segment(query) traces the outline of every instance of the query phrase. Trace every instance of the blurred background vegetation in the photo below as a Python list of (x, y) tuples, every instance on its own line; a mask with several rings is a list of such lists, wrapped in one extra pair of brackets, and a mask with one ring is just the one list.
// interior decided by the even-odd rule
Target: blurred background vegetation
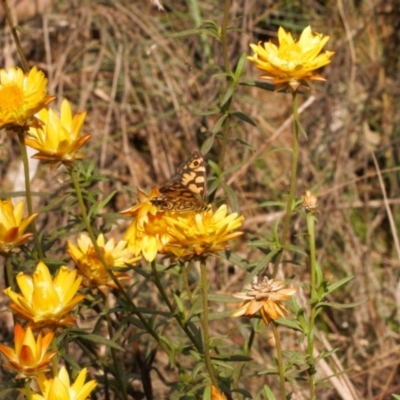
[[(321, 313), (318, 322), (318, 352), (338, 349), (334, 364), (342, 368), (361, 399), (389, 399), (391, 393), (400, 393), (399, 344), (400, 301), (399, 262), (394, 231), (389, 222), (380, 175), (386, 192), (386, 206), (392, 210), (395, 228), (400, 229), (399, 161), (400, 155), (400, 0), (298, 0), (232, 0), (228, 36), (230, 65), (233, 70), (242, 53), (250, 54), (249, 43), (271, 40), (276, 43), (277, 28), (282, 26), (297, 36), (305, 26), (331, 37), (325, 49), (335, 51), (332, 63), (320, 72), (328, 80), (300, 96), (301, 121), (308, 137), (301, 136), (300, 166), (297, 198), (304, 190), (312, 189), (318, 194), (317, 235), (318, 259), (326, 277), (333, 281), (354, 274), (354, 279), (329, 300), (339, 303), (364, 302), (355, 308), (329, 310)], [(118, 192), (106, 212), (118, 212), (134, 204), (137, 186), (147, 190), (169, 178), (177, 165), (207, 140), (221, 115), (217, 106), (228, 85), (222, 75), (224, 60), (220, 41), (210, 34), (214, 22), (218, 27), (222, 22), (224, 4), (220, 1), (164, 0), (161, 9), (150, 1), (104, 0), (53, 0), (52, 4), (39, 1), (39, 9), (28, 15), (16, 12), (20, 27), (19, 33), (27, 59), (45, 72), (49, 80), (49, 94), (57, 95), (59, 104), (64, 97), (73, 102), (75, 111), (88, 110), (84, 132), (92, 134), (88, 159), (95, 161), (101, 175), (107, 178), (101, 182), (101, 193)], [(240, 212), (245, 216), (244, 235), (232, 248), (249, 266), (265, 257), (256, 247), (247, 245), (247, 241), (270, 236), (276, 221), (282, 216), (281, 208), (270, 203), (283, 201), (288, 190), (291, 140), (291, 103), (289, 95), (262, 90), (254, 86), (242, 85), (234, 92), (231, 108), (247, 115), (256, 126), (237, 118), (232, 118), (224, 163), (225, 181), (237, 198)], [(217, 293), (233, 293), (241, 290), (246, 271), (224, 260), (214, 260), (209, 266), (211, 290)], [(0, 193), (13, 192), (20, 165), (18, 147), (1, 132), (0, 137)], [(40, 167), (32, 185), (37, 209), (43, 208), (66, 189), (63, 174)], [(155, 398), (168, 398), (168, 383), (178, 376), (161, 353), (156, 353), (150, 375)], [(245, 325), (233, 331), (238, 321), (224, 319), (211, 324), (211, 336), (223, 337), (224, 346), (242, 346), (249, 332)], [(269, 366), (275, 350), (267, 329), (262, 328), (250, 353), (254, 365)], [(3, 22), (0, 55), (2, 68), (20, 64), (9, 30)], [(68, 224), (67, 205), (62, 204), (37, 221), (39, 229), (51, 230)], [(277, 383), (273, 376), (255, 374), (260, 369), (249, 367), (241, 380), (245, 389), (254, 394), (265, 382), (273, 389)], [(305, 258), (288, 260), (283, 267), (285, 277), (292, 276), (297, 286), (309, 281)], [(138, 354), (152, 354), (153, 344), (147, 338), (134, 343), (135, 355), (129, 351), (122, 361), (134, 376), (138, 369)], [(157, 304), (157, 295), (145, 282), (134, 293), (139, 304)], [(303, 217), (293, 222), (292, 242), (301, 245), (305, 229)], [(291, 331), (283, 339), (282, 348), (292, 351), (301, 348), (297, 335)], [(318, 399), (339, 399), (338, 391), (331, 383), (319, 389)], [(242, 80), (256, 80), (259, 72), (247, 62)], [(206, 159), (217, 162), (221, 148), (217, 137)], [(214, 199), (219, 203), (227, 201), (225, 192), (218, 188)], [(66, 240), (60, 240), (52, 255), (59, 256)], [(126, 222), (120, 222), (120, 228), (113, 227), (111, 235), (126, 228)], [(293, 399), (302, 399), (301, 387), (296, 389)], [(16, 1), (24, 11), (31, 1)], [(200, 27), (205, 28), (185, 35), (179, 33)], [(132, 382), (140, 393), (140, 379)], [(11, 335), (5, 325), (4, 337)], [(127, 348), (133, 347), (127, 335)], [(210, 169), (210, 180), (216, 174)], [(182, 369), (193, 367), (182, 363)]]

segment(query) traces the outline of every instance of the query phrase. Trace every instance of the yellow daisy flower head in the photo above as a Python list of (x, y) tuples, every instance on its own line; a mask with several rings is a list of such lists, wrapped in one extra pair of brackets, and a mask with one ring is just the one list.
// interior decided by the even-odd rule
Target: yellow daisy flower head
[(140, 189), (138, 189), (138, 204), (135, 206), (121, 212), (122, 215), (133, 217), (135, 219), (128, 228), (124, 235), (123, 239), (128, 242), (128, 249), (132, 251), (137, 257), (140, 253), (148, 261), (153, 261), (158, 252), (163, 252), (164, 246), (168, 243), (171, 238), (167, 231), (166, 216), (170, 214), (167, 212), (159, 212), (156, 206), (151, 203), (150, 200), (161, 195), (157, 188), (153, 188), (148, 195)]
[(25, 233), (25, 231), (32, 221), (37, 215), (36, 213), (23, 219), (24, 203), (23, 199), (14, 206), (11, 199), (7, 199), (5, 200), (0, 200), (0, 254), (6, 254), (13, 251), (20, 246), (29, 240), (32, 235), (31, 233)]
[(236, 231), (242, 224), (244, 217), (240, 216), (236, 213), (227, 214), (227, 205), (221, 205), (215, 213), (210, 208), (200, 213), (192, 212), (171, 214), (166, 216), (165, 220), (167, 224), (167, 232), (171, 237), (170, 241), (164, 247), (163, 252), (171, 254), (178, 259), (185, 260), (195, 258), (203, 258), (213, 253), (226, 249), (229, 245), (229, 241), (240, 236), (244, 232)]
[(7, 128), (14, 130), (23, 127), (38, 126), (37, 120), (34, 116), (37, 112), (48, 105), (55, 97), (46, 95), (47, 89), (47, 80), (43, 72), (39, 70), (34, 66), (26, 75), (19, 67), (12, 67), (7, 70), (0, 68), (0, 129)]
[(255, 54), (247, 58), (255, 64), (258, 69), (264, 71), (260, 78), (272, 81), (276, 86), (276, 90), (280, 90), (288, 86), (292, 91), (296, 91), (300, 85), (308, 87), (307, 81), (326, 81), (323, 77), (315, 72), (315, 70), (330, 63), (334, 52), (330, 51), (320, 52), (330, 38), (321, 34), (313, 33), (309, 25), (303, 31), (298, 41), (294, 40), (290, 32), (286, 32), (281, 26), (278, 30), (279, 47), (270, 42), (254, 44), (249, 44)]
[(10, 308), (14, 310), (20, 318), (27, 320), (32, 329), (53, 325), (57, 326), (74, 325), (74, 318), (70, 313), (75, 306), (86, 296), (82, 295), (76, 295), (81, 283), (82, 277), (77, 276), (77, 270), (70, 270), (64, 266), (60, 268), (55, 278), (53, 279), (47, 267), (43, 262), (39, 262), (32, 276), (21, 272), (16, 277), (17, 283), (21, 291), (21, 294), (12, 291), (10, 287), (5, 289), (4, 292), (11, 300)]
[(271, 321), (287, 315), (288, 311), (282, 303), (282, 301), (286, 300), (296, 292), (296, 288), (284, 288), (285, 284), (284, 282), (271, 279), (264, 277), (263, 279), (255, 277), (252, 282), (244, 287), (245, 291), (243, 292), (234, 294), (235, 297), (246, 300), (232, 316), (235, 317), (243, 316), (252, 317), (259, 311), (266, 325), (268, 325)]
[[(104, 286), (115, 287), (115, 284), (104, 267), (88, 235), (83, 233), (79, 236), (76, 247), (72, 242), (68, 241), (68, 246), (67, 251), (73, 260), (80, 273), (84, 276), (83, 283), (85, 286), (94, 287)], [(116, 271), (117, 268), (126, 268), (127, 264), (134, 264), (142, 257), (135, 257), (132, 252), (127, 249), (127, 242), (122, 240), (115, 244), (115, 240), (111, 239), (106, 242), (103, 234), (100, 234), (97, 239), (97, 244), (108, 267), (112, 268), (115, 276), (118, 280), (127, 279), (131, 279), (131, 275)]]
[(58, 167), (62, 163), (68, 166), (72, 164), (75, 160), (84, 158), (84, 155), (78, 151), (92, 136), (88, 135), (79, 136), (86, 116), (86, 112), (77, 113), (73, 117), (70, 104), (67, 100), (63, 100), (61, 106), (59, 115), (53, 110), (42, 109), (37, 116), (42, 123), (41, 127), (35, 128), (30, 128), (27, 136), (25, 140), (26, 145), (38, 151), (32, 158), (35, 158), (51, 164), (53, 169)]
[(20, 324), (16, 323), (14, 330), (14, 338), (15, 348), (8, 347), (4, 345), (0, 344), (0, 351), (7, 359), (9, 363), (4, 365), (4, 367), (13, 371), (18, 372), (17, 378), (22, 378), (34, 376), (47, 370), (52, 358), (57, 352), (55, 351), (47, 352), (53, 338), (55, 332), (49, 332), (43, 336), (42, 332), (40, 332), (36, 341), (31, 329), (29, 326), (24, 330)]
[(39, 375), (36, 379), (38, 385), (41, 393), (32, 393), (32, 400), (86, 400), (91, 392), (96, 388), (97, 383), (94, 379), (85, 383), (87, 372), (87, 368), (82, 369), (78, 375), (74, 383), (71, 384), (68, 372), (64, 366), (59, 369), (58, 376), (53, 379), (47, 379), (44, 374)]

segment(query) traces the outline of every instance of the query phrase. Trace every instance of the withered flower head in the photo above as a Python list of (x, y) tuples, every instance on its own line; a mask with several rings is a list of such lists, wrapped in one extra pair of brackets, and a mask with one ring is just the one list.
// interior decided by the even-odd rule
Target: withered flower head
[(286, 300), (296, 292), (296, 288), (284, 288), (285, 284), (283, 281), (277, 281), (264, 277), (261, 281), (258, 277), (254, 277), (252, 282), (244, 287), (244, 292), (234, 294), (235, 297), (246, 300), (232, 316), (234, 317), (245, 316), (252, 317), (259, 311), (266, 325), (280, 317), (285, 317), (288, 313), (288, 311), (282, 303), (282, 301)]

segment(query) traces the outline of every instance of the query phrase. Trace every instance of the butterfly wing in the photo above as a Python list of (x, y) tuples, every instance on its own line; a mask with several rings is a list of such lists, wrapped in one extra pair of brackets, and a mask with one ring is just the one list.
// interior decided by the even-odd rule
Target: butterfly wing
[(206, 168), (204, 159), (202, 155), (199, 151), (195, 151), (191, 155), (189, 159), (182, 163), (174, 177), (159, 188), (161, 195), (151, 200), (152, 204), (156, 205), (158, 209), (163, 211), (167, 210), (174, 211), (188, 211), (192, 210), (199, 211), (204, 210), (206, 207), (204, 200), (206, 193)]

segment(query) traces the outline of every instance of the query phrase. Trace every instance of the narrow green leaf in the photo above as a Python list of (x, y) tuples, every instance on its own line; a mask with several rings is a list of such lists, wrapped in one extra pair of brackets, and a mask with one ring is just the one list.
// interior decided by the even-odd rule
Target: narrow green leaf
[(258, 125), (250, 118), (250, 117), (243, 113), (238, 111), (233, 111), (235, 112), (231, 112), (230, 114), (251, 125), (255, 127)]
[(346, 304), (341, 303), (327, 302), (322, 302), (318, 303), (318, 306), (319, 308), (324, 306), (333, 308), (337, 309), (341, 309), (354, 308), (359, 306), (367, 301), (367, 299), (364, 299), (358, 302)]
[(348, 282), (354, 278), (354, 276), (347, 276), (327, 287), (327, 289), (326, 294), (330, 293), (334, 291), (338, 288), (344, 285)]
[(266, 385), (265, 384), (263, 388), (264, 390), (264, 394), (266, 395), (267, 399), (268, 400), (276, 400), (276, 399), (273, 393), (270, 388)]
[(222, 99), (221, 98), (220, 106), (222, 107), (232, 98), (234, 91), (236, 87), (236, 84), (232, 82), (229, 86)]
[(213, 127), (211, 131), (214, 135), (215, 134), (219, 133), (223, 124), (225, 120), (228, 116), (228, 114), (223, 114), (225, 115), (222, 115)]
[(213, 146), (215, 138), (215, 134), (212, 134), (205, 140), (201, 147), (201, 151), (203, 154), (207, 154)]
[(242, 75), (243, 74), (243, 70), (244, 64), (246, 60), (247, 55), (246, 53), (242, 53), (237, 64), (235, 72), (234, 73), (236, 83)]

